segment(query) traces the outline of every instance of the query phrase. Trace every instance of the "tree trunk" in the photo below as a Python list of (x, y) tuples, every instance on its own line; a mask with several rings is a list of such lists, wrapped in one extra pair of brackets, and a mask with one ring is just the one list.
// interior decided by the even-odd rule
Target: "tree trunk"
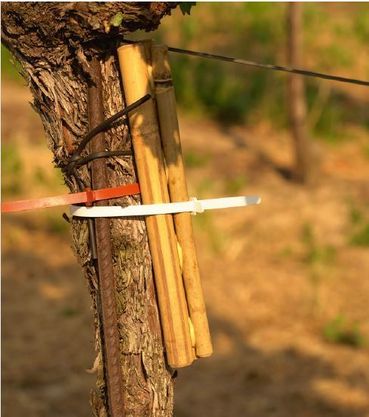
[[(2, 3), (2, 40), (20, 62), (34, 98), (33, 106), (42, 119), (47, 136), (49, 149), (53, 152), (55, 165), (62, 168), (88, 129), (88, 87), (91, 82), (91, 58), (96, 57), (101, 66), (104, 113), (106, 118), (125, 107), (119, 75), (116, 47), (124, 34), (140, 29), (151, 30), (158, 26), (162, 17), (170, 12), (177, 3), (55, 3)], [(166, 365), (152, 273), (152, 267), (144, 220), (111, 219), (110, 224), (113, 268), (116, 282), (115, 294), (118, 323), (120, 360), (122, 371), (123, 396), (126, 416), (171, 416), (173, 407), (173, 371)], [(85, 272), (94, 308), (97, 358), (97, 386), (90, 396), (94, 415), (100, 417), (109, 415), (101, 336), (101, 323), (99, 309), (98, 277), (91, 253), (87, 220), (75, 218), (71, 220), (74, 251)], [(110, 186), (136, 182), (136, 175), (133, 157), (115, 156), (104, 159)], [(122, 120), (104, 134), (108, 150), (131, 150), (131, 142), (126, 121)], [(84, 165), (77, 170), (84, 184), (91, 186), (91, 175), (89, 166)], [(79, 190), (76, 178), (64, 174), (65, 182), (72, 192)], [(126, 205), (140, 199), (136, 196), (120, 198), (119, 204)]]
[[(288, 80), (288, 98), (289, 116), (292, 136), (294, 141), (295, 159), (295, 166), (293, 170), (293, 176), (298, 182), (305, 183), (310, 183), (316, 178), (316, 167), (313, 158), (313, 153), (312, 144), (309, 137), (306, 121), (306, 104), (303, 78), (295, 74), (290, 74)], [(287, 52), (288, 64), (292, 67), (300, 67), (301, 65), (303, 31), (302, 22), (302, 4), (295, 2), (288, 4), (287, 19)]]

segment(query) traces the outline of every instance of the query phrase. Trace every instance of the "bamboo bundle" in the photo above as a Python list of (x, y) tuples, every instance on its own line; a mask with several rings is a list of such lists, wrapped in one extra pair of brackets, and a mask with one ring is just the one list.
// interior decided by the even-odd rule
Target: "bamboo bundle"
[[(153, 45), (152, 50), (152, 72), (155, 85), (155, 91), (159, 121), (163, 149), (168, 171), (168, 182), (171, 202), (187, 201), (189, 199), (186, 182), (181, 146), (174, 89), (171, 77), (171, 72), (168, 57), (168, 48), (164, 45)], [(201, 357), (210, 356), (213, 352), (200, 277), (193, 235), (192, 221), (189, 213), (179, 213), (174, 215), (174, 219), (177, 236), (182, 253), (183, 259), (182, 271), (190, 317), (194, 328), (196, 356)]]
[[(186, 299), (182, 280), (172, 215), (160, 215), (147, 217), (146, 222), (149, 242), (153, 263), (155, 280), (158, 297), (159, 307), (164, 340), (169, 365), (175, 368), (190, 365), (194, 359)], [(149, 100), (130, 114), (129, 120), (143, 204), (169, 202), (169, 199), (155, 106), (153, 100)], [(148, 41), (144, 43), (121, 46), (118, 50), (120, 69), (127, 106), (148, 93), (152, 93), (148, 64)]]

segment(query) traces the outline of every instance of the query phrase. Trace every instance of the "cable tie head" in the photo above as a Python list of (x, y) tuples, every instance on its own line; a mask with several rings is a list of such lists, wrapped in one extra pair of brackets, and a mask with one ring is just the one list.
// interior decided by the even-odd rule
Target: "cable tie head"
[(202, 205), (201, 201), (200, 201), (195, 197), (191, 197), (190, 199), (193, 203), (193, 207), (194, 209), (191, 214), (194, 215), (196, 215), (198, 213), (203, 213), (204, 211), (204, 209)]

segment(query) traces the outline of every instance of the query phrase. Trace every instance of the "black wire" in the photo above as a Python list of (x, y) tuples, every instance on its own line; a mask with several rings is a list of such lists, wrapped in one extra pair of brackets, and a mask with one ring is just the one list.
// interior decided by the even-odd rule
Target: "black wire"
[[(284, 66), (271, 64), (265, 64), (243, 59), (204, 52), (190, 50), (168, 46), (168, 51), (176, 53), (200, 57), (208, 59), (211, 59), (234, 63), (257, 68), (293, 73), (306, 76), (331, 80), (345, 83), (349, 83), (358, 85), (369, 86), (369, 81), (335, 75), (311, 71), (303, 69)], [(121, 42), (131, 44), (137, 43), (139, 42), (125, 39)]]
[(132, 156), (132, 152), (130, 151), (117, 150), (115, 151), (104, 151), (92, 153), (84, 157), (82, 157), (75, 161), (75, 167), (78, 167), (87, 163), (95, 159), (105, 158), (115, 156)]
[(168, 47), (168, 50), (172, 52), (201, 57), (204, 58), (218, 60), (235, 63), (248, 66), (259, 68), (285, 72), (292, 73), (319, 78), (360, 85), (369, 86), (369, 81), (367, 81), (351, 78), (316, 72), (302, 69), (270, 64), (265, 64), (259, 63), (252, 61), (214, 54), (189, 50), (178, 48), (172, 47)]
[(124, 109), (118, 112), (101, 123), (87, 133), (83, 138), (79, 144), (76, 150), (70, 157), (66, 165), (62, 169), (69, 175), (76, 172), (75, 169), (76, 167), (81, 165), (94, 159), (95, 158), (99, 158), (111, 156), (126, 155), (126, 151), (108, 151), (101, 153), (99, 151), (98, 156), (91, 154), (81, 159), (80, 155), (91, 139), (101, 132), (106, 130), (118, 119), (126, 115), (131, 111), (135, 109), (145, 102), (151, 98), (151, 94), (147, 94), (142, 97)]
[(82, 140), (73, 156), (77, 154), (78, 155), (81, 153), (87, 144), (94, 136), (110, 127), (112, 123), (121, 117), (127, 115), (131, 111), (135, 109), (145, 102), (151, 98), (151, 94), (147, 94), (122, 110), (118, 112), (98, 125), (87, 133), (87, 134)]

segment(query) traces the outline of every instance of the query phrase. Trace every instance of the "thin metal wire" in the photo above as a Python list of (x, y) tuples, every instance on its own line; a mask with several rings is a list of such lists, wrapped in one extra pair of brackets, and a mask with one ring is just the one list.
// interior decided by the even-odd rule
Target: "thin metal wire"
[(204, 58), (211, 59), (234, 63), (257, 68), (293, 73), (301, 75), (306, 76), (331, 80), (346, 83), (356, 84), (358, 85), (369, 86), (369, 81), (362, 80), (329, 74), (318, 72), (311, 71), (303, 69), (277, 65), (271, 64), (264, 64), (252, 61), (242, 59), (203, 52), (195, 51), (172, 47), (168, 47), (168, 50), (172, 52), (177, 53), (200, 57)]
[(79, 159), (75, 161), (76, 167), (86, 164), (96, 159), (113, 157), (115, 156), (119, 156), (132, 157), (132, 151), (116, 150), (114, 151), (106, 151), (91, 153), (84, 157), (80, 157)]
[[(320, 78), (339, 82), (348, 83), (369, 87), (369, 81), (323, 73), (308, 70), (300, 68), (296, 68), (272, 64), (266, 64), (248, 60), (216, 54), (206, 52), (196, 51), (179, 48), (168, 46), (168, 51), (176, 53), (199, 57), (233, 63), (256, 68), (292, 73), (316, 78)], [(121, 42), (131, 44), (138, 43), (139, 41), (125, 39)]]
[(75, 154), (79, 155), (85, 147), (90, 140), (99, 133), (104, 131), (108, 129), (112, 124), (115, 121), (123, 116), (127, 116), (129, 112), (135, 109), (151, 98), (151, 94), (147, 94), (122, 110), (105, 120), (97, 126), (89, 131), (88, 133), (82, 140), (79, 144)]
[[(68, 158), (68, 162), (66, 164), (62, 169), (69, 175), (79, 166), (94, 159), (91, 155), (81, 159), (80, 155), (90, 140), (94, 138), (97, 134), (103, 132), (111, 127), (114, 122), (120, 118), (127, 115), (130, 111), (134, 110), (152, 97), (150, 94), (146, 94), (146, 95), (136, 101), (122, 110), (105, 120), (97, 126), (89, 131), (82, 139), (78, 146), (76, 151)], [(119, 152), (123, 155), (125, 151), (108, 151), (105, 156), (117, 156)], [(94, 156), (98, 158), (104, 157), (99, 152), (99, 156)]]

